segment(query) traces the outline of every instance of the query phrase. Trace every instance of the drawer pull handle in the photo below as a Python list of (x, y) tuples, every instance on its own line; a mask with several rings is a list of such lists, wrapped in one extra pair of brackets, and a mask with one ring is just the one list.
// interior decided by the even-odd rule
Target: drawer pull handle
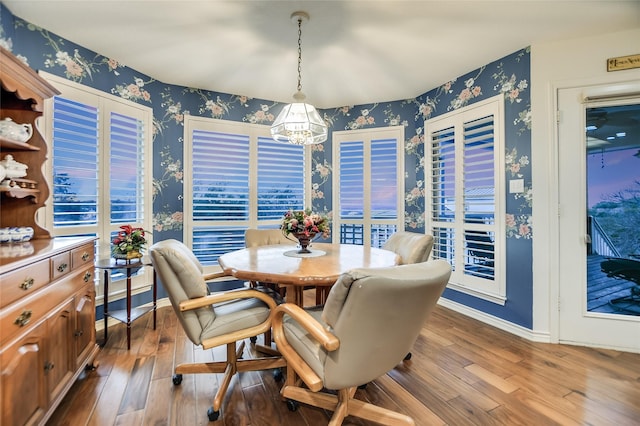
[(84, 334), (83, 330), (76, 330), (75, 335), (75, 337), (79, 337), (83, 335)]
[(44, 368), (45, 371), (49, 371), (53, 369), (55, 365), (51, 362), (46, 362)]
[(92, 275), (91, 273), (87, 271), (84, 276), (84, 282), (89, 282), (90, 279)]
[(14, 322), (14, 324), (18, 325), (20, 327), (27, 325), (30, 321), (32, 315), (32, 311), (30, 310), (25, 310), (18, 316)]
[(67, 263), (63, 263), (58, 266), (57, 270), (61, 273), (65, 271), (67, 269), (68, 265)]
[(86, 262), (89, 259), (90, 255), (88, 252), (84, 252), (82, 256), (82, 260)]
[(30, 288), (34, 285), (34, 279), (32, 278), (27, 278), (20, 284), (20, 288), (24, 290), (28, 290)]

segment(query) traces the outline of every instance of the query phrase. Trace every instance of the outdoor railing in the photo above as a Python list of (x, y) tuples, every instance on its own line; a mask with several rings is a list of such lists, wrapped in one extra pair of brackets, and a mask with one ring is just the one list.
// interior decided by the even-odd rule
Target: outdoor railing
[(621, 257), (621, 256), (614, 244), (598, 222), (596, 218), (588, 215), (588, 225), (589, 235), (591, 239), (590, 243), (588, 245), (588, 253), (589, 255), (593, 254), (608, 257)]

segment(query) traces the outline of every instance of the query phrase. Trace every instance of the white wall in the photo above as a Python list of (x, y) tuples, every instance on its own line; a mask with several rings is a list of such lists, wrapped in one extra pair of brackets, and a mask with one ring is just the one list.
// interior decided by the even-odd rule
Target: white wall
[(548, 334), (551, 341), (558, 342), (558, 293), (559, 289), (558, 270), (558, 217), (557, 212), (558, 198), (557, 159), (555, 133), (556, 92), (560, 88), (582, 86), (594, 84), (611, 84), (629, 81), (640, 81), (640, 69), (607, 72), (607, 59), (615, 57), (640, 54), (640, 28), (633, 30), (592, 37), (559, 41), (549, 43), (533, 45), (531, 51), (532, 148), (533, 214), (534, 228), (533, 251), (533, 273), (534, 287), (533, 310), (533, 331), (542, 336)]

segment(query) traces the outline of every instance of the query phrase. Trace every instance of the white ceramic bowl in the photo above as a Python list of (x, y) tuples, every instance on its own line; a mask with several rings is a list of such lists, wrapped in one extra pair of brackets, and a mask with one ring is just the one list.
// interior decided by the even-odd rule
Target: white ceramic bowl
[(33, 228), (29, 227), (9, 227), (7, 228), (0, 228), (0, 243), (13, 243), (26, 242), (31, 240), (34, 234)]

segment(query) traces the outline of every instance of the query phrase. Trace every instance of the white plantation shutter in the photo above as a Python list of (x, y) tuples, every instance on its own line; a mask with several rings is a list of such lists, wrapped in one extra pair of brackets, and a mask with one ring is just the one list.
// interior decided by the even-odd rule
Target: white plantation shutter
[(47, 110), (52, 154), (50, 168), (53, 179), (51, 208), (46, 215), (54, 236), (90, 235), (98, 237), (97, 254), (99, 258), (110, 257), (111, 241), (121, 225), (126, 224), (152, 230), (151, 201), (152, 164), (149, 149), (150, 143), (151, 109), (67, 80), (45, 74), (47, 78), (62, 92), (47, 102)]
[(334, 192), (334, 212), (340, 212), (333, 219), (334, 241), (344, 243), (375, 246), (380, 247), (396, 229), (402, 229), (404, 217), (403, 202), (404, 163), (403, 151), (404, 127), (390, 127), (356, 131), (334, 132), (333, 136), (334, 150), (334, 164), (338, 165), (332, 185), (339, 190)]
[(193, 135), (193, 155), (191, 161), (193, 165), (193, 218), (195, 222), (216, 220), (221, 221), (247, 221), (249, 217), (249, 137), (245, 135), (236, 135), (217, 132), (194, 130)]
[(371, 245), (375, 247), (381, 247), (388, 238), (399, 228), (398, 223), (399, 214), (398, 205), (398, 198), (402, 198), (403, 192), (403, 180), (399, 179), (398, 149), (400, 140), (393, 138), (373, 139), (371, 143), (371, 161), (370, 174), (371, 178), (370, 191), (371, 227)]
[(494, 223), (495, 215), (495, 197), (494, 190), (495, 186), (494, 173), (494, 118), (492, 114), (469, 122), (465, 122), (463, 126), (464, 130), (464, 210), (466, 223)]
[(258, 197), (257, 202), (258, 220), (273, 220), (280, 221), (283, 215), (288, 209), (301, 210), (304, 206), (304, 190), (305, 186), (304, 171), (305, 167), (304, 158), (304, 148), (299, 145), (285, 144), (277, 142), (269, 137), (258, 137)]
[(97, 224), (98, 214), (99, 114), (97, 107), (57, 96), (53, 100), (53, 118), (52, 122), (53, 134), (52, 142), (53, 180), (52, 192), (53, 196), (53, 227), (93, 226)]
[(360, 141), (340, 143), (339, 148), (340, 155), (339, 168), (339, 195), (340, 242), (345, 243), (362, 245), (364, 241), (363, 229), (364, 207), (364, 143)]
[(431, 158), (430, 164), (431, 172), (431, 188), (429, 201), (432, 227), (431, 231), (434, 237), (433, 257), (449, 260), (454, 271), (456, 267), (455, 248), (455, 229), (454, 225), (456, 197), (456, 173), (455, 132), (453, 126), (448, 126), (444, 122), (445, 127), (431, 132), (429, 149)]
[(504, 179), (499, 178), (504, 170), (502, 158), (504, 149), (502, 140), (503, 100), (500, 96), (428, 121), (425, 125), (428, 146), (426, 151), (428, 159), (430, 182), (428, 186), (428, 228), (434, 237), (433, 257), (448, 260), (452, 265), (453, 271), (450, 283), (452, 287), (498, 303), (504, 304), (506, 289), (502, 262), (499, 255), (502, 251), (504, 236)]
[[(51, 202), (46, 206), (45, 223), (54, 236), (96, 236), (96, 257), (101, 258), (111, 257), (111, 242), (122, 224), (126, 224), (152, 231), (151, 190), (152, 177), (151, 144), (152, 112), (150, 108), (43, 72), (44, 77), (59, 89), (61, 93), (46, 102), (45, 112), (46, 134), (51, 146), (51, 155), (46, 167), (52, 178)], [(142, 268), (133, 281), (133, 290), (148, 286), (151, 277), (148, 268)], [(123, 273), (112, 270), (111, 279), (114, 285), (109, 290), (121, 298)], [(151, 245), (153, 233), (149, 233), (147, 237)], [(98, 289), (97, 294), (102, 296), (102, 290)]]
[(145, 167), (144, 124), (140, 119), (113, 112), (110, 116), (110, 182), (111, 222), (115, 224), (144, 224), (145, 206), (144, 201), (146, 196), (145, 185)]
[(244, 248), (244, 233), (247, 228), (278, 228), (285, 211), (290, 208), (303, 209), (305, 182), (304, 176), (305, 164), (304, 147), (278, 143), (271, 139), (268, 126), (209, 119), (189, 116), (185, 120), (185, 201), (185, 242), (191, 246), (197, 258), (206, 267), (216, 267), (218, 257), (227, 252)]
[[(398, 213), (395, 208), (398, 190), (397, 167), (397, 149), (398, 141), (395, 139), (379, 139), (371, 141), (371, 183), (370, 187), (371, 197), (371, 217), (374, 219), (397, 219)], [(390, 209), (389, 206), (395, 207)]]
[(495, 238), (495, 219), (496, 206), (495, 199), (495, 177), (494, 114), (463, 122), (464, 154), (464, 190), (463, 195), (464, 215), (465, 269), (466, 274), (491, 280), (495, 278), (495, 246), (492, 242)]
[(249, 136), (208, 130), (193, 130), (192, 135), (192, 155), (190, 159), (192, 166), (192, 210), (191, 220), (192, 224), (192, 247), (195, 255), (205, 265), (212, 264), (231, 247), (238, 249), (244, 246), (244, 227), (249, 220), (249, 169), (250, 141)]

